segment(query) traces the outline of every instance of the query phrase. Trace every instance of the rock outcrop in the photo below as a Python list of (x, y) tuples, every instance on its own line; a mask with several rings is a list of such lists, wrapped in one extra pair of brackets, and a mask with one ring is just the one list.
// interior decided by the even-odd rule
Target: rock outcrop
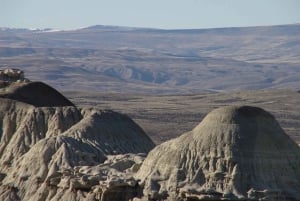
[(153, 142), (135, 122), (125, 115), (108, 110), (99, 110), (91, 108), (78, 108), (69, 101), (55, 90), (44, 84), (31, 82), (20, 85), (9, 85), (9, 90), (3, 91), (6, 95), (0, 99), (0, 183), (0, 200), (15, 201), (20, 200), (25, 201), (30, 200), (35, 201), (58, 200), (108, 200), (112, 197), (124, 199), (136, 196), (137, 190), (137, 181), (133, 178), (133, 174), (141, 164), (144, 157), (154, 146)]
[(271, 200), (300, 200), (300, 150), (296, 143), (287, 136), (271, 114), (259, 108), (244, 106), (240, 107), (226, 107), (215, 110), (208, 114), (202, 122), (191, 131), (177, 138), (159, 145), (150, 152), (135, 177), (141, 180), (141, 184), (144, 188), (144, 200), (150, 199), (157, 200)]
[(30, 81), (24, 77), (24, 71), (18, 69), (10, 68), (12, 69), (8, 68), (7, 69), (1, 70), (0, 71), (0, 81), (5, 82), (25, 82)]

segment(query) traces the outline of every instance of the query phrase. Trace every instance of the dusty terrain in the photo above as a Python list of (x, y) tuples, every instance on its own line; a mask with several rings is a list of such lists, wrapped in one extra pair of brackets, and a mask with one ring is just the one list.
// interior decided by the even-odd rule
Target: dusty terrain
[(184, 132), (188, 131), (195, 127), (209, 111), (220, 106), (237, 105), (250, 105), (260, 107), (270, 112), (274, 115), (286, 132), (296, 141), (300, 144), (300, 93), (295, 91), (285, 90), (260, 90), (258, 91), (249, 91), (226, 93), (212, 93), (189, 95), (168, 95), (154, 96), (120, 94), (111, 94), (91, 92), (64, 92), (63, 94), (67, 96), (74, 103), (81, 106), (91, 106), (103, 109), (112, 109), (127, 114), (136, 121), (157, 144), (172, 138), (176, 137)]

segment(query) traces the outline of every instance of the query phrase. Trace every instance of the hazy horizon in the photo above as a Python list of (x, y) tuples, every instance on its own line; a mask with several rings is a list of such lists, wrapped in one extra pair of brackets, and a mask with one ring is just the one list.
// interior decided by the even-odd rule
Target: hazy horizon
[(44, 31), (42, 30), (57, 31), (69, 31), (83, 29), (89, 28), (97, 26), (109, 27), (114, 28), (112, 27), (121, 28), (125, 28), (148, 29), (167, 30), (189, 30), (206, 29), (210, 29), (237, 28), (248, 28), (255, 27), (282, 26), (296, 25), (300, 24), (300, 23), (293, 23), (289, 24), (277, 24), (267, 25), (263, 25), (235, 26), (214, 27), (194, 28), (167, 28), (147, 27), (138, 27), (130, 26), (116, 25), (96, 24), (90, 25), (83, 27), (77, 27), (66, 29), (61, 29), (50, 27), (37, 28), (31, 27), (8, 27), (0, 26), (0, 29), (25, 29), (34, 31), (35, 30), (39, 30)]
[(186, 0), (188, 1), (170, 0), (161, 1), (155, 0), (151, 1), (129, 0), (125, 2), (116, 0), (104, 1), (90, 0), (88, 3), (80, 1), (75, 2), (68, 0), (61, 1), (57, 0), (50, 1), (44, 0), (29, 0), (25, 1), (15, 0), (0, 0), (1, 5), (0, 10), (0, 27), (15, 28), (25, 28), (42, 29), (49, 28), (63, 30), (77, 29), (97, 25), (145, 28), (172, 29), (194, 29), (215, 28), (238, 27), (266, 26), (292, 24), (300, 23), (300, 1), (294, 0), (267, 0), (263, 1), (257, 0), (228, 0), (224, 1), (216, 0)]

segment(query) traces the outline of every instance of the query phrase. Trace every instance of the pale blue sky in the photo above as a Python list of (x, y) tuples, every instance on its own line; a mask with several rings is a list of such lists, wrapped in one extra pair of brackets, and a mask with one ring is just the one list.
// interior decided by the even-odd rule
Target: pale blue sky
[(300, 23), (300, 0), (146, 0), (46, 0), (0, 0), (0, 27), (35, 28), (45, 28), (70, 29), (90, 26), (99, 24), (104, 25), (111, 25), (173, 29), (184, 28), (200, 28), (223, 27), (252, 26), (282, 24)]

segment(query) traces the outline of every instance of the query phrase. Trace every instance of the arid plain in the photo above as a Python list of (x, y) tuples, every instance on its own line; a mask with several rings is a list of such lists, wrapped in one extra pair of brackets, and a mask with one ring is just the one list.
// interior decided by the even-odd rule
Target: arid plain
[(300, 93), (295, 91), (287, 90), (261, 90), (257, 91), (250, 91), (223, 93), (210, 93), (194, 95), (149, 95), (111, 94), (81, 92), (65, 92), (64, 94), (77, 105), (82, 106), (96, 107), (100, 109), (112, 109), (127, 114), (139, 124), (154, 141), (158, 144), (178, 136), (190, 130), (200, 123), (204, 116), (213, 109), (223, 106), (232, 105), (249, 105), (263, 108), (273, 114), (288, 135), (290, 135), (296, 142), (300, 144)]

